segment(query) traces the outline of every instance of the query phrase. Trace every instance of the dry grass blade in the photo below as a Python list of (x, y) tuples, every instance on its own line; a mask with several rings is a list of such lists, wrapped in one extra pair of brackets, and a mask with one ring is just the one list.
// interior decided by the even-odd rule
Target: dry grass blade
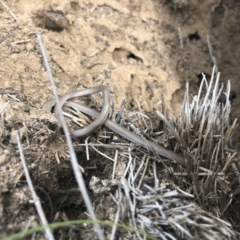
[(15, 20), (15, 21), (19, 22), (19, 20), (18, 19), (8, 6), (5, 4), (3, 0), (0, 0), (2, 4), (7, 10), (10, 14)]
[[(80, 172), (76, 156), (71, 139), (70, 134), (63, 115), (60, 105), (56, 88), (51, 71), (47, 58), (46, 52), (43, 43), (42, 39), (40, 34), (37, 34), (38, 39), (43, 57), (49, 77), (50, 81), (51, 82), (54, 95), (56, 101), (56, 105), (58, 110), (59, 116), (66, 138), (66, 139), (71, 157), (71, 160), (72, 166), (75, 176), (77, 182), (85, 203), (88, 211), (92, 219), (93, 220), (97, 220), (90, 200), (81, 171)], [(104, 240), (104, 236), (99, 224), (95, 223), (96, 232), (97, 232), (99, 239)]]
[(207, 40), (208, 48), (210, 56), (214, 65), (216, 69), (215, 72), (216, 70), (216, 75), (219, 71), (217, 70), (219, 70), (217, 66), (218, 66), (217, 63), (216, 57), (213, 55), (213, 50), (212, 45), (210, 40), (210, 36), (208, 34), (206, 38), (207, 38)]
[[(22, 146), (19, 139), (19, 137), (17, 134), (17, 140), (18, 148), (20, 153), (20, 157), (22, 162), (23, 167), (27, 182), (33, 198), (35, 206), (42, 223), (42, 225), (47, 226), (48, 224), (46, 217), (42, 208), (41, 203), (34, 189), (27, 166), (24, 156)], [(49, 227), (46, 227), (45, 231), (47, 239), (52, 240), (54, 240), (54, 237)]]

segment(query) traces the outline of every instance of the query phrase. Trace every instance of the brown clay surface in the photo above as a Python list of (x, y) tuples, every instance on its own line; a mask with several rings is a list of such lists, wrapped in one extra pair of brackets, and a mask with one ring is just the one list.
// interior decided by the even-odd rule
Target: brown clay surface
[[(126, 99), (125, 111), (137, 111), (141, 105), (141, 111), (151, 116), (155, 114), (155, 110), (161, 110), (161, 97), (163, 92), (168, 112), (174, 115), (178, 114), (182, 103), (186, 82), (190, 83), (190, 92), (197, 93), (202, 73), (209, 77), (212, 71), (213, 63), (209, 53), (206, 35), (209, 35), (219, 71), (221, 72), (221, 80), (226, 84), (230, 79), (232, 88), (232, 119), (239, 116), (240, 90), (239, 86), (240, 30), (239, 23), (240, 3), (236, 1), (213, 0), (209, 1), (192, 0), (186, 1), (165, 1), (91, 0), (79, 1), (57, 0), (33, 1), (27, 0), (11, 1), (4, 1), (20, 21), (15, 21), (4, 7), (0, 4), (0, 110), (7, 104), (2, 114), (1, 130), (0, 217), (5, 223), (4, 227), (9, 234), (23, 229), (27, 221), (31, 221), (32, 226), (38, 223), (34, 208), (27, 200), (30, 195), (24, 179), (16, 145), (14, 143), (14, 130), (21, 129), (24, 143), (24, 153), (28, 162), (35, 185), (39, 187), (39, 193), (48, 204), (42, 188), (50, 194), (54, 205), (54, 215), (59, 211), (59, 219), (63, 219), (66, 212), (69, 219), (84, 217), (84, 209), (80, 209), (82, 201), (77, 190), (71, 194), (63, 195), (60, 190), (75, 186), (64, 137), (56, 133), (57, 123), (52, 114), (44, 112), (41, 108), (45, 101), (54, 98), (51, 89), (36, 36), (36, 32), (41, 32), (59, 95), (78, 89), (87, 88), (103, 84), (110, 88), (114, 108), (119, 109), (124, 99)], [(60, 11), (69, 19), (70, 26), (62, 31), (54, 31), (37, 27), (32, 19), (34, 11), (40, 9)], [(86, 172), (86, 182), (93, 176), (105, 179), (112, 165), (98, 156), (91, 165), (86, 161), (85, 148), (79, 150), (79, 158)], [(181, 31), (183, 43), (181, 48), (178, 29)], [(101, 209), (99, 217), (104, 220), (104, 210)], [(102, 107), (96, 100), (89, 104)], [(234, 144), (238, 147), (238, 135)], [(7, 205), (10, 197), (12, 204)], [(53, 218), (49, 210), (49, 219)], [(113, 210), (108, 205), (108, 211)]]

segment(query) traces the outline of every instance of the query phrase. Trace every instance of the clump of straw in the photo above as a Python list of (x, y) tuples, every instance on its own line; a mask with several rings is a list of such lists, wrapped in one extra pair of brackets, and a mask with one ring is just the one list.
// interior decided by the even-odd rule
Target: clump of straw
[[(230, 125), (230, 118), (231, 104), (229, 99), (230, 91), (230, 81), (225, 92), (219, 82), (219, 73), (216, 77), (213, 72), (209, 84), (204, 76), (197, 95), (190, 97), (187, 84), (185, 96), (179, 117), (167, 119), (161, 112), (156, 112), (164, 123), (165, 129), (164, 139), (168, 138), (169, 145), (174, 145), (174, 149), (184, 155), (186, 163), (186, 168), (180, 166), (176, 167), (165, 165), (165, 170), (160, 169), (156, 161), (145, 161), (145, 169), (133, 157), (129, 162), (128, 172), (122, 180), (122, 184), (126, 197), (119, 197), (119, 212), (123, 212), (123, 209), (128, 209), (127, 215), (129, 220), (129, 224), (142, 230), (158, 239), (235, 239), (237, 234), (230, 223), (226, 222), (231, 220), (236, 227), (240, 221), (239, 215), (233, 209), (240, 205), (236, 197), (240, 190), (239, 163), (235, 151), (231, 150), (231, 141), (236, 125), (236, 120)], [(221, 95), (225, 95), (225, 99), (222, 103), (220, 99)], [(145, 238), (138, 235), (139, 240)]]

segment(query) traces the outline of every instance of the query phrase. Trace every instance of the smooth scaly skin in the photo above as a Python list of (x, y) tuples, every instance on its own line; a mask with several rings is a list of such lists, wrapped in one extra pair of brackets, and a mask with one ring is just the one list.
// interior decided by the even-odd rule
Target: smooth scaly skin
[[(96, 118), (90, 125), (80, 130), (70, 130), (74, 137), (86, 138), (88, 136), (103, 124), (107, 127), (121, 136), (136, 144), (141, 146), (150, 151), (156, 152), (160, 155), (169, 159), (175, 161), (179, 164), (185, 166), (185, 161), (183, 157), (170, 150), (168, 150), (163, 147), (136, 134), (124, 128), (107, 118), (110, 107), (110, 102), (109, 91), (107, 87), (103, 86), (99, 86), (97, 87), (78, 91), (69, 93), (62, 96), (59, 100), (61, 106), (65, 105), (76, 109), (92, 117)], [(70, 101), (66, 102), (69, 99), (77, 97), (82, 96), (90, 95), (98, 92), (103, 92), (104, 105), (101, 112), (99, 112), (90, 108)], [(51, 100), (44, 103), (43, 109), (51, 109), (51, 107), (55, 105), (55, 100)], [(54, 112), (57, 119), (59, 120), (57, 108), (55, 106)]]
[[(99, 86), (97, 87), (78, 91), (69, 93), (64, 95), (59, 99), (60, 104), (61, 108), (67, 100), (73, 98), (77, 97), (90, 95), (95, 93), (102, 92), (103, 94), (103, 101), (104, 101), (102, 109), (99, 115), (91, 124), (84, 128), (79, 130), (71, 130), (71, 132), (74, 136), (82, 138), (85, 138), (102, 125), (105, 121), (107, 119), (110, 108), (110, 94), (108, 88), (104, 86)], [(55, 115), (58, 120), (59, 120), (59, 115), (56, 107), (55, 106), (54, 111)]]

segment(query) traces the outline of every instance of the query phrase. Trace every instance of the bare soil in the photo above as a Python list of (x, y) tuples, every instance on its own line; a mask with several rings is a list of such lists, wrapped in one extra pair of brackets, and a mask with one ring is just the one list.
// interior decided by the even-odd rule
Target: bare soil
[[(155, 110), (161, 110), (162, 94), (164, 97), (168, 113), (176, 116), (180, 111), (187, 81), (193, 95), (198, 91), (203, 72), (209, 79), (213, 66), (212, 56), (216, 58), (217, 66), (221, 74), (221, 81), (226, 85), (229, 79), (231, 83), (232, 120), (239, 117), (240, 91), (239, 82), (240, 74), (238, 70), (240, 54), (240, 29), (239, 24), (240, 2), (236, 0), (210, 0), (206, 1), (194, 0), (154, 0), (148, 1), (87, 0), (83, 1), (53, 0), (32, 1), (28, 0), (6, 0), (5, 2), (20, 21), (16, 22), (3, 5), (0, 5), (0, 105), (1, 112), (0, 171), (0, 238), (24, 230), (29, 223), (31, 227), (38, 225), (39, 221), (24, 176), (15, 139), (16, 130), (20, 131), (25, 155), (34, 185), (42, 203), (49, 222), (71, 219), (87, 219), (86, 209), (76, 185), (64, 136), (60, 133), (58, 123), (52, 114), (42, 110), (42, 105), (48, 100), (53, 98), (52, 92), (36, 36), (37, 32), (41, 32), (59, 95), (78, 89), (87, 88), (103, 84), (111, 89), (111, 98), (116, 113), (126, 99), (125, 112), (140, 111), (151, 117), (155, 128), (159, 128)], [(98, 218), (114, 220), (112, 212), (115, 211), (109, 192), (114, 193), (117, 183), (98, 191), (91, 189), (91, 183), (93, 176), (105, 181), (111, 179), (113, 163), (94, 151), (90, 151), (90, 161), (86, 161), (86, 148), (77, 146), (76, 150), (79, 163), (85, 171), (84, 177), (95, 206)], [(37, 26), (33, 19), (33, 13), (40, 9), (60, 11), (69, 19), (69, 27), (61, 31), (57, 31)], [(85, 103), (100, 110), (102, 102), (95, 96), (86, 100)], [(119, 164), (116, 178), (120, 179), (124, 171), (124, 165)], [(236, 133), (232, 147), (238, 150), (240, 139)], [(69, 239), (64, 230), (54, 233), (64, 239)], [(211, 56), (207, 39), (209, 35), (212, 51)], [(86, 236), (90, 236), (92, 230), (85, 229)], [(108, 154), (114, 156), (114, 150), (108, 150)], [(240, 226), (234, 226), (238, 232)]]

